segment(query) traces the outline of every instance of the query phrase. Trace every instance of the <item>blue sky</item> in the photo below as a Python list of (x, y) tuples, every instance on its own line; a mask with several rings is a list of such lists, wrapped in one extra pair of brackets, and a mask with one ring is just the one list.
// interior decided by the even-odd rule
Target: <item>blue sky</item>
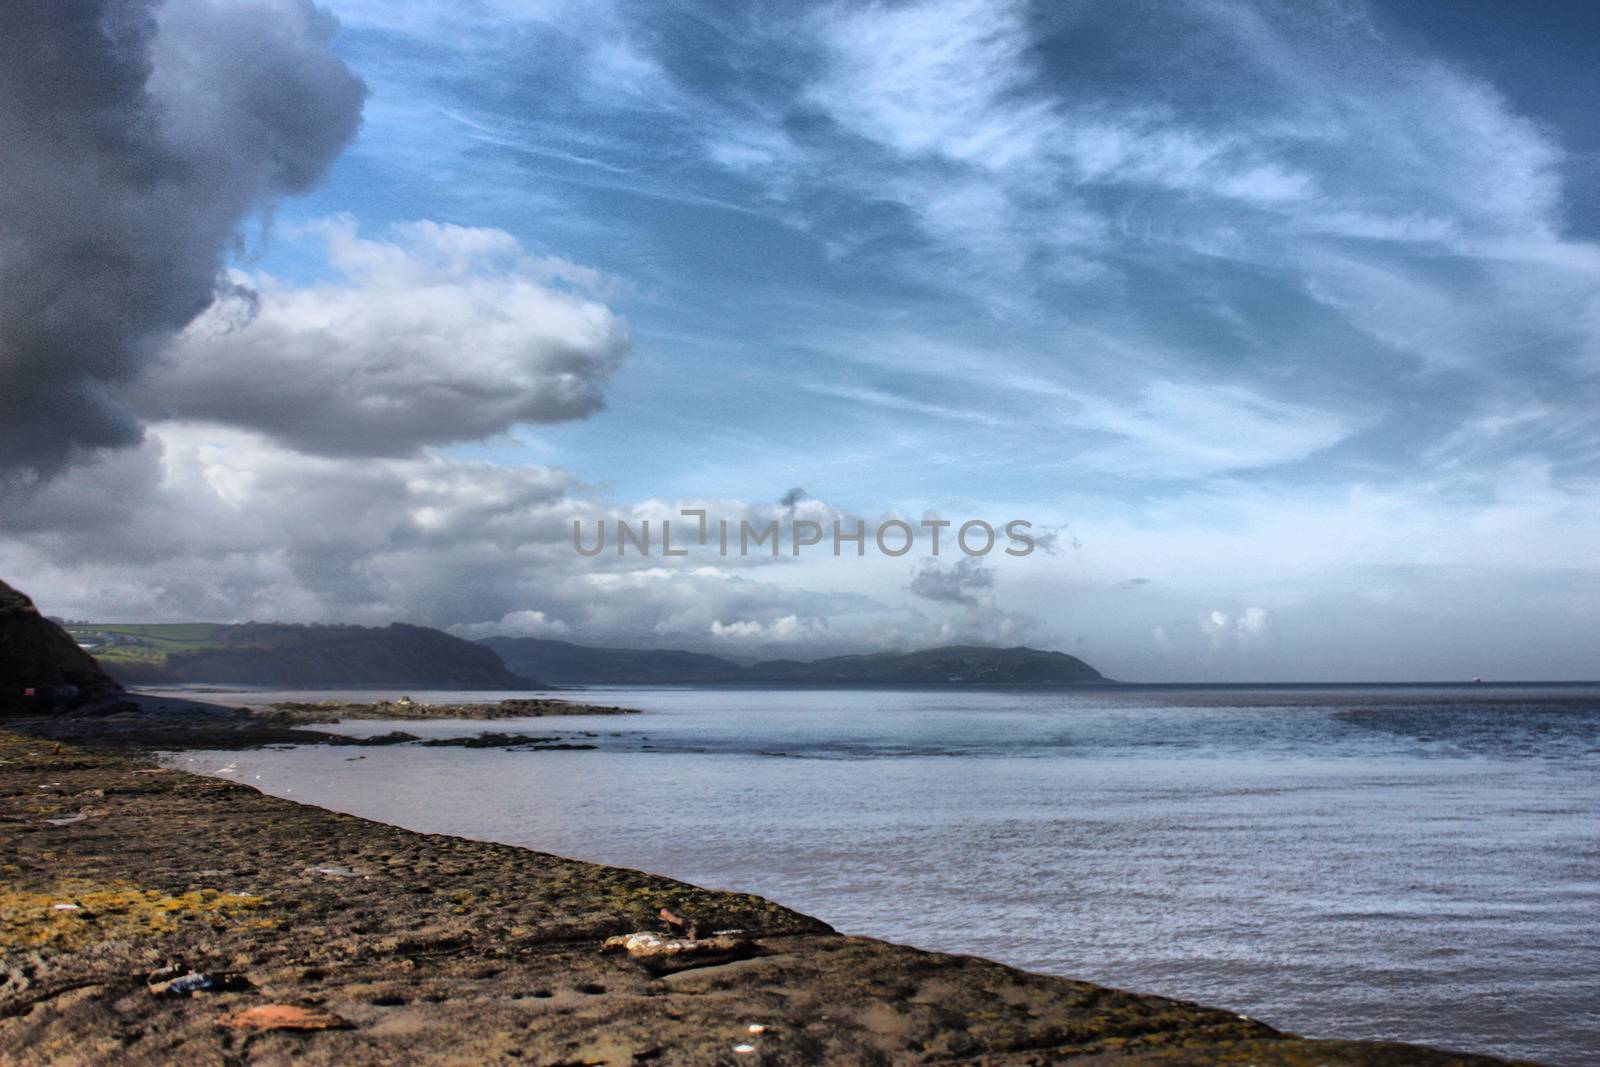
[[(532, 453), (613, 485), (622, 496), (716, 494), (758, 498), (796, 483), (855, 509), (1004, 499), (1046, 507), (1066, 490), (1137, 504), (1221, 482), (1308, 488), (1415, 479), (1449, 466), (1460, 492), (1486, 491), (1504, 463), (1549, 462), (1554, 482), (1593, 476), (1594, 225), (1597, 143), (1585, 100), (1595, 16), (1580, 5), (1536, 5), (1515, 17), (1492, 6), (1382, 5), (1025, 5), (961, 3), (875, 7), (503, 4), (425, 5), (335, 3), (344, 28), (334, 46), (373, 87), (363, 134), (320, 192), (279, 209), (280, 222), (351, 212), (368, 234), (412, 217), (504, 229), (535, 248), (607, 273), (638, 342), (608, 391), (606, 416), (537, 431)], [(320, 265), (277, 236), (262, 268), (310, 276)], [(1510, 419), (1504, 433), (1462, 435), (1464, 426)]]
[[(656, 515), (688, 500), (767, 508), (792, 486), (847, 514), (1021, 517), (1065, 532), (1055, 552), (999, 563), (968, 595), (933, 603), (909, 586), (915, 561), (742, 567), (696, 560), (697, 576), (617, 563), (577, 593), (514, 552), (484, 566), (483, 599), (429, 605), (429, 621), (481, 633), (499, 625), (584, 638), (789, 654), (959, 638), (1052, 644), (1128, 678), (1595, 677), (1600, 519), (1600, 125), (1595, 119), (1600, 11), (1580, 3), (1334, 2), (757, 4), (335, 1), (332, 51), (369, 85), (361, 133), (314, 192), (273, 203), (269, 229), (250, 228), (236, 278), (268, 295), (286, 337), (336, 326), (342, 295), (377, 286), (392, 295), (423, 267), (485, 282), (470, 300), (520, 300), (584, 326), (582, 397), (439, 416), (389, 452), (494, 479), (542, 477), (585, 506)], [(325, 423), (310, 392), (271, 417), (225, 412), (191, 342), (186, 372), (153, 393), (206, 402), (145, 401), (171, 470), (181, 447), (227, 449), (193, 427), (240, 424), (315, 457), (361, 447)], [(252, 563), (253, 609), (370, 619), (420, 609), (373, 578), (396, 533), (317, 554), (317, 575), (336, 557), (351, 600), (269, 588), (270, 565)], [(232, 475), (205, 483), (235, 505), (269, 460), (238, 443)], [(326, 386), (365, 425), (371, 359)], [(633, 627), (618, 621), (654, 586), (695, 586)], [(214, 597), (129, 602), (154, 614), (222, 610)], [(556, 388), (500, 365), (505, 395)], [(604, 589), (619, 596), (615, 614), (591, 608)], [(279, 552), (295, 570), (303, 528)]]

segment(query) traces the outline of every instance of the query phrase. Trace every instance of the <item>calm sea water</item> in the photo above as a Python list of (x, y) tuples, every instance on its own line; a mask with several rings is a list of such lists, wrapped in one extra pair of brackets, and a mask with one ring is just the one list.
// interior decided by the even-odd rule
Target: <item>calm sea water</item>
[[(997, 959), (1032, 969), (1220, 1005), (1304, 1034), (1405, 1040), (1576, 1065), (1600, 1062), (1600, 689), (1475, 687), (1458, 689), (1138, 690), (1114, 693), (856, 692), (635, 689), (589, 691), (588, 699), (643, 708), (648, 715), (481, 723), (345, 723), (350, 733), (472, 734), (487, 729), (573, 736), (599, 746), (593, 751), (518, 752), (407, 747), (180, 754), (169, 762), (242, 780), (268, 792), (412, 828), (500, 841), (765, 895), (851, 932)], [(412, 693), (417, 700), (496, 699), (500, 694)]]

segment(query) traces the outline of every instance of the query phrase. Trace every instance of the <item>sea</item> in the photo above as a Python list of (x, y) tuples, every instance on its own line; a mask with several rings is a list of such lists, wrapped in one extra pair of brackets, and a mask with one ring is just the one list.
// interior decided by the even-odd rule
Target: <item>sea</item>
[[(478, 721), (347, 722), (333, 728), (356, 735), (400, 730), (427, 737), (518, 731), (595, 746), (584, 750), (540, 751), (435, 747), (307, 747), (166, 754), (169, 765), (239, 780), (269, 793), (418, 830), (497, 841), (765, 896), (852, 933), (994, 959), (1029, 969), (1224, 1007), (1304, 1035), (1399, 1040), (1567, 1065), (1600, 1064), (1600, 685), (1464, 687), (1140, 687), (1059, 691), (860, 690), (685, 688), (591, 689), (562, 696), (641, 709), (640, 716)], [(238, 692), (184, 694), (225, 704), (396, 697), (401, 691)], [(422, 702), (485, 701), (526, 694), (410, 690)]]

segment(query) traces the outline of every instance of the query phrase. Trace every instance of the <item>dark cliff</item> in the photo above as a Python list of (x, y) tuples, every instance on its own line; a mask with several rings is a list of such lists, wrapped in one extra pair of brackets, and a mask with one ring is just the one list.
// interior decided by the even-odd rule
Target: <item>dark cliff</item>
[(0, 580), (0, 711), (35, 711), (53, 706), (58, 707), (121, 693), (121, 688), (58, 624), (43, 616), (29, 597)]

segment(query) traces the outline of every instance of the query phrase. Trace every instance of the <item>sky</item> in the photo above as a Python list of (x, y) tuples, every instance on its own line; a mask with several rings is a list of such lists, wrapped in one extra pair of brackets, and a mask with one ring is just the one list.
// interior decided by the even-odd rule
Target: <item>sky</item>
[[(1600, 119), (1600, 9), (1585, 3), (1261, 2), (568, 3), (563, 0), (97, 0), (70, 7), (26, 0), (0, 54), (0, 324), (0, 574), (59, 615), (108, 621), (414, 621), (472, 637), (501, 633), (768, 658), (966, 642), (1058, 648), (1130, 682), (1600, 678)], [(684, 507), (755, 522), (1028, 521), (1039, 537), (1034, 553), (768, 556), (577, 554), (571, 524), (672, 519)]]

